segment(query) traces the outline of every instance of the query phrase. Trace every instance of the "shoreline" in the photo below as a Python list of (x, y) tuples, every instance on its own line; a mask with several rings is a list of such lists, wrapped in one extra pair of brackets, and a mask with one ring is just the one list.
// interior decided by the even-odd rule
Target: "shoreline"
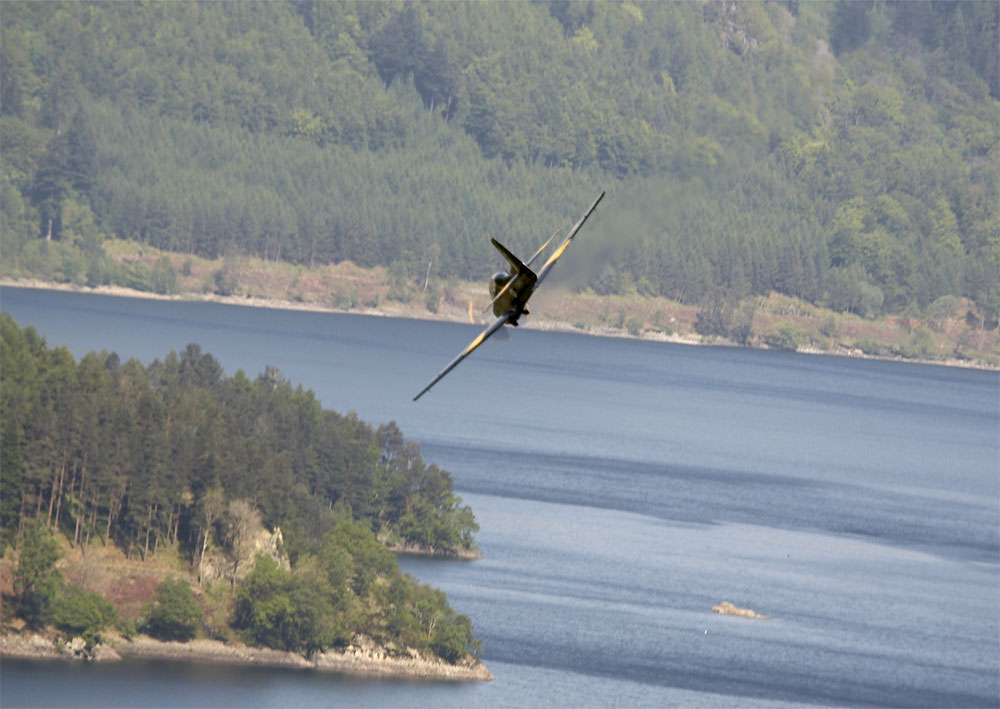
[(417, 545), (402, 543), (385, 544), (386, 548), (396, 556), (407, 556), (442, 560), (447, 561), (473, 561), (483, 559), (483, 554), (477, 547), (472, 549), (457, 549), (451, 550), (445, 549), (429, 548)]
[[(462, 315), (454, 313), (432, 313), (413, 308), (401, 307), (390, 309), (363, 307), (343, 309), (302, 302), (252, 296), (223, 296), (213, 293), (160, 294), (111, 285), (90, 287), (66, 283), (55, 283), (32, 278), (20, 279), (0, 276), (0, 288), (16, 288), (100, 295), (162, 301), (203, 303), (262, 308), (277, 310), (369, 316), (468, 324)], [(701, 336), (655, 333), (632, 335), (618, 328), (607, 327), (583, 331), (568, 322), (553, 320), (543, 322), (537, 321), (522, 323), (522, 329), (573, 333), (578, 335), (641, 340), (695, 346), (741, 347), (721, 337), (708, 341)], [(881, 361), (973, 369), (1000, 373), (1000, 366), (992, 366), (986, 362), (954, 358), (938, 359), (905, 358), (897, 355), (874, 355), (843, 347), (827, 350), (806, 346), (801, 346), (794, 351), (799, 354), (832, 356)], [(770, 347), (746, 347), (752, 350), (770, 350)]]
[(51, 660), (113, 662), (125, 659), (190, 662), (247, 667), (267, 667), (325, 671), (357, 677), (377, 679), (401, 679), (455, 682), (473, 682), (492, 681), (493, 676), (482, 662), (473, 658), (466, 658), (454, 665), (441, 660), (427, 658), (410, 649), (408, 657), (392, 657), (382, 648), (366, 643), (351, 646), (342, 652), (330, 651), (318, 653), (309, 658), (294, 652), (224, 643), (216, 640), (197, 639), (186, 642), (159, 641), (145, 636), (137, 636), (130, 640), (111, 633), (105, 643), (97, 646), (89, 653), (81, 651), (78, 643), (72, 642), (60, 650), (54, 641), (38, 633), (16, 634), (0, 633), (0, 658), (45, 661)]

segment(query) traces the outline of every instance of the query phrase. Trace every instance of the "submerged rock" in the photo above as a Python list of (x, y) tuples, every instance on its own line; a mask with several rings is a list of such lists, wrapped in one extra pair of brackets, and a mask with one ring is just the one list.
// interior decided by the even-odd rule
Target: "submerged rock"
[(769, 616), (756, 613), (754, 610), (745, 608), (738, 607), (728, 601), (724, 601), (712, 607), (713, 611), (720, 614), (753, 619), (759, 619), (764, 620), (769, 619)]

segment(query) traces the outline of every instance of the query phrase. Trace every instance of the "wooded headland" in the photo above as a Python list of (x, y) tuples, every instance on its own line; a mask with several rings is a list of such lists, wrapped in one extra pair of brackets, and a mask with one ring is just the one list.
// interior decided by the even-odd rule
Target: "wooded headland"
[(4, 628), (46, 631), (96, 648), (112, 627), (128, 639), (142, 633), (164, 641), (186, 641), (199, 637), (314, 656), (368, 647), (372, 656), (474, 665), (479, 646), (468, 617), (453, 612), (444, 594), (400, 572), (390, 544), (459, 556), (475, 554), (473, 535), (479, 528), (471, 509), (454, 494), (450, 475), (424, 459), (393, 422), (373, 428), (356, 417), (322, 409), (312, 392), (293, 386), (272, 366), (253, 380), (240, 371), (226, 378), (219, 363), (195, 344), (147, 365), (106, 352), (90, 352), (77, 362), (65, 347), (50, 348), (31, 327), (21, 328), (7, 313), (0, 314), (0, 435), (0, 587)]

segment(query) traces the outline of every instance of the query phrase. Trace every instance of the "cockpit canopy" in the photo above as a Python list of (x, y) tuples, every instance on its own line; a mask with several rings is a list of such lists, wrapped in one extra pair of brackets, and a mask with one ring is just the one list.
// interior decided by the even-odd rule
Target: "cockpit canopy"
[(501, 271), (494, 274), (491, 278), (489, 289), (491, 296), (495, 296), (500, 292), (510, 279), (511, 275), (509, 273)]

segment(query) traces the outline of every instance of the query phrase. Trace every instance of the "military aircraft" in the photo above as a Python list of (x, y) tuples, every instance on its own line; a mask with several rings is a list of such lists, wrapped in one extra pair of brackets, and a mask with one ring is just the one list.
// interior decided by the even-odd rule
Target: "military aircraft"
[(491, 242), (509, 264), (509, 270), (493, 274), (489, 284), (489, 290), (492, 300), (488, 308), (492, 307), (497, 320), (482, 332), (426, 386), (412, 400), (416, 401), (470, 354), (506, 324), (517, 326), (521, 316), (529, 314), (527, 306), (529, 300), (580, 229), (605, 195), (603, 191), (571, 229), (561, 244), (546, 261), (537, 274), (530, 267), (552, 242), (554, 234), (524, 263), (493, 237)]

